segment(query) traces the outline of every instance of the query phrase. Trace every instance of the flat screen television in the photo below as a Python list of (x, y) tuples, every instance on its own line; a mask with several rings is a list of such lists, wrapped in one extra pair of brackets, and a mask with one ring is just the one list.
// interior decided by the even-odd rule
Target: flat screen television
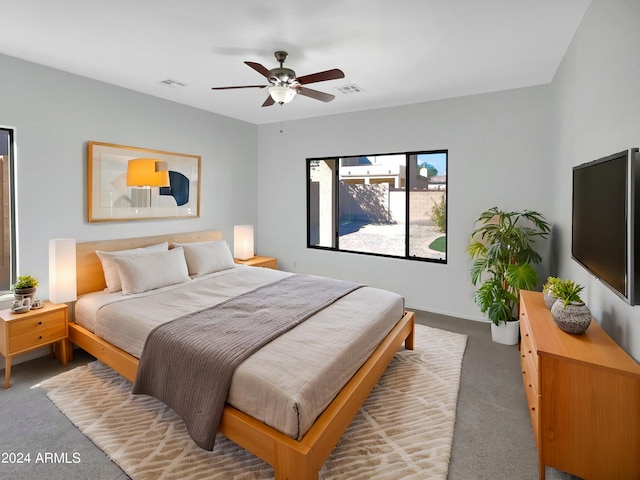
[(640, 199), (640, 186), (639, 181), (640, 171), (638, 149), (634, 148), (574, 167), (573, 172), (572, 229), (572, 257), (597, 278), (627, 302), (633, 305), (640, 301), (640, 294), (637, 290), (640, 283), (635, 257), (635, 243), (640, 241), (640, 235), (636, 231), (636, 224), (640, 226), (640, 222), (635, 222), (636, 213), (640, 214), (638, 203)]

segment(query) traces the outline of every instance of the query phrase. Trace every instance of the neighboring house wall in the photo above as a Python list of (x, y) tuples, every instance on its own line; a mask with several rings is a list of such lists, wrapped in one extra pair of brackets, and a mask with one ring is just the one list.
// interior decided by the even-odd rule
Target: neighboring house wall
[(339, 183), (340, 201), (339, 205), (340, 219), (352, 222), (359, 223), (387, 224), (396, 223), (396, 219), (392, 217), (390, 206), (389, 183), (371, 184), (347, 184)]

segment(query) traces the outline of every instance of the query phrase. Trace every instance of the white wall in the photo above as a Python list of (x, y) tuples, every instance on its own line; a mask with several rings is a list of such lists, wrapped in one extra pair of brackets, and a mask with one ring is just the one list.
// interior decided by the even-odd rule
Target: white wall
[[(587, 286), (587, 301), (596, 318), (615, 339), (636, 358), (640, 358), (640, 307), (628, 307), (570, 259), (570, 167), (640, 143), (640, 28), (640, 3), (634, 0), (593, 0), (552, 85), (285, 123), (283, 134), (279, 124), (256, 126), (0, 55), (0, 124), (17, 129), (19, 273), (36, 275), (41, 281), (41, 292), (47, 292), (47, 242), (51, 238), (72, 236), (80, 241), (217, 228), (231, 241), (233, 224), (255, 224), (258, 253), (277, 256), (283, 269), (349, 278), (403, 293), (409, 306), (479, 320), (482, 316), (473, 302), (465, 247), (478, 212), (493, 206), (517, 210), (527, 208), (541, 211), (554, 226), (554, 246), (541, 245), (546, 261), (540, 272), (543, 278), (549, 273), (570, 277)], [(305, 158), (327, 155), (351, 155), (449, 148), (449, 184), (448, 263), (444, 265), (306, 249)], [(201, 219), (91, 224), (86, 221), (86, 142), (90, 140), (202, 155), (202, 200)]]
[[(412, 105), (284, 123), (282, 134), (279, 124), (259, 126), (259, 216), (260, 254), (277, 256), (283, 269), (355, 280), (403, 294), (409, 307), (475, 319), (483, 318), (472, 299), (473, 290), (469, 274), (470, 263), (465, 248), (476, 217), (484, 209), (496, 206), (505, 209), (535, 209), (554, 221), (553, 198), (548, 192), (554, 182), (551, 138), (551, 108), (549, 87), (542, 86)], [(343, 253), (306, 249), (306, 186), (305, 159), (312, 157), (402, 152), (423, 149), (449, 149), (448, 180), (448, 261), (447, 265)], [(303, 98), (296, 101), (311, 101)]]
[(640, 307), (630, 307), (570, 258), (571, 246), (571, 177), (572, 167), (640, 144), (640, 2), (629, 0), (593, 0), (552, 84), (554, 99), (558, 150), (556, 171), (557, 179), (556, 203), (559, 207), (559, 272), (561, 276), (573, 279), (586, 287), (585, 300), (597, 320), (610, 335), (637, 360), (640, 360)]
[[(257, 128), (253, 125), (5, 56), (0, 55), (0, 125), (15, 128), (17, 148), (18, 246), (18, 273), (35, 275), (40, 281), (39, 296), (46, 299), (48, 292), (48, 242), (49, 238), (72, 237), (80, 241), (149, 235), (183, 231), (222, 229), (224, 238), (232, 241), (234, 223), (257, 224)], [(87, 144), (89, 140), (197, 155), (202, 157), (201, 215), (200, 219), (93, 223), (87, 223)]]

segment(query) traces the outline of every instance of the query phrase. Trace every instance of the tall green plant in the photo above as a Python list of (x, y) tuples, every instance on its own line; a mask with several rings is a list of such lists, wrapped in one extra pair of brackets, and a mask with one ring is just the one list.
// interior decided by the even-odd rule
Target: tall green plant
[(432, 221), (433, 223), (440, 232), (446, 232), (446, 202), (445, 195), (442, 195), (440, 201), (434, 204), (431, 211)]
[(495, 325), (514, 319), (520, 289), (534, 289), (538, 282), (537, 273), (531, 264), (539, 264), (543, 259), (533, 248), (533, 244), (537, 238), (546, 238), (550, 231), (550, 227), (541, 214), (535, 211), (525, 210), (521, 212), (506, 212), (494, 207), (481, 213), (476, 222), (479, 226), (472, 232), (466, 251), (473, 261), (471, 269), (471, 279), (474, 286), (480, 285), (474, 296), (474, 301)]

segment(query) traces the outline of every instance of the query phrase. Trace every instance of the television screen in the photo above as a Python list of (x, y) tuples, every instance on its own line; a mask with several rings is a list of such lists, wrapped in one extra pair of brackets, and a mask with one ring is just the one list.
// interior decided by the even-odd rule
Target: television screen
[(631, 304), (635, 304), (633, 286), (634, 268), (633, 263), (634, 249), (635, 177), (638, 170), (635, 166), (637, 149), (632, 149), (575, 167), (573, 171), (572, 252), (572, 256), (589, 271)]

